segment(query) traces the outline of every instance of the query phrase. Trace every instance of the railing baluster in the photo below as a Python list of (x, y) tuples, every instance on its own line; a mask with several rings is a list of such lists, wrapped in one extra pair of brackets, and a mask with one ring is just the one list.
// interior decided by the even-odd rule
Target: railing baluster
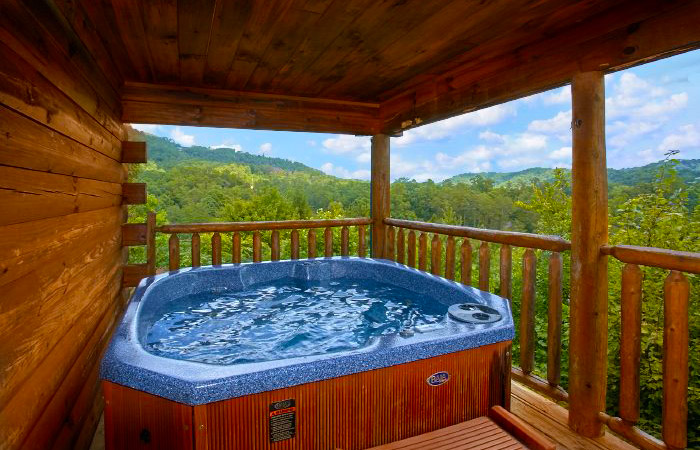
[(639, 372), (641, 351), (641, 322), (642, 316), (641, 305), (642, 283), (642, 270), (635, 264), (625, 264), (622, 271), (621, 294), (621, 331), (620, 354), (620, 383), (619, 406), (619, 416), (630, 424), (634, 424), (639, 420), (640, 394), (640, 376)]
[(479, 250), (479, 289), (483, 291), (489, 291), (490, 267), (490, 252), (488, 243), (486, 241), (482, 241)]
[(523, 259), (522, 294), (520, 314), (520, 367), (525, 374), (531, 373), (534, 367), (534, 355), (535, 333), (534, 328), (535, 310), (534, 306), (535, 296), (536, 256), (533, 249), (527, 248), (524, 253)]
[(240, 233), (236, 231), (232, 236), (232, 263), (237, 264), (241, 264), (241, 246)]
[(442, 246), (442, 242), (438, 234), (434, 234), (432, 239), (431, 246), (431, 273), (435, 275), (440, 275), (441, 271)]
[(216, 232), (212, 236), (211, 240), (212, 250), (212, 265), (221, 265), (222, 261), (222, 251), (221, 238), (220, 233)]
[(290, 239), (291, 243), (290, 244), (291, 248), (290, 251), (290, 257), (294, 260), (299, 259), (299, 234), (297, 229), (293, 229), (291, 232)]
[(259, 262), (262, 260), (261, 255), (261, 241), (260, 232), (258, 231), (254, 231), (253, 236), (253, 262)]
[(395, 260), (395, 228), (389, 225), (386, 229), (386, 233), (385, 246), (386, 244), (385, 258), (391, 260)]
[(403, 228), (398, 228), (396, 240), (396, 261), (401, 264), (405, 264), (405, 237)]
[(169, 239), (169, 270), (171, 271), (178, 270), (180, 265), (180, 253), (179, 238), (177, 234), (172, 234)]
[(663, 381), (662, 436), (665, 443), (672, 448), (685, 448), (687, 444), (687, 417), (688, 413), (687, 394), (689, 371), (688, 365), (689, 357), (689, 321), (688, 317), (689, 285), (687, 278), (680, 272), (675, 270), (670, 272), (664, 283), (664, 325), (663, 348)]
[(365, 240), (366, 232), (365, 227), (364, 225), (360, 225), (359, 227), (358, 225), (358, 256), (362, 257), (366, 257), (366, 244)]
[(326, 227), (324, 233), (324, 244), (325, 242), (324, 255), (326, 257), (332, 257), (333, 255), (333, 237), (332, 228), (328, 227)]
[(465, 238), (462, 242), (460, 249), (461, 276), (460, 280), (462, 284), (471, 286), (472, 281), (472, 248), (469, 239)]
[(547, 379), (550, 385), (556, 386), (560, 384), (561, 378), (561, 338), (562, 316), (562, 257), (560, 253), (556, 252), (552, 252), (549, 259), (548, 288), (548, 313), (547, 336)]
[(416, 238), (414, 230), (410, 230), (408, 234), (407, 249), (407, 265), (410, 267), (415, 268), (416, 260)]
[(349, 230), (347, 226), (345, 226), (341, 228), (341, 255), (344, 256), (348, 256), (349, 254)]
[(308, 258), (315, 258), (317, 253), (317, 251), (316, 234), (315, 229), (309, 229), (308, 232), (308, 252), (307, 254)]
[(506, 244), (502, 244), (500, 248), (499, 280), (500, 284), (500, 296), (510, 300), (512, 299), (512, 251), (510, 246)]
[(452, 280), (456, 279), (455, 278), (455, 240), (453, 236), (448, 236), (446, 243), (445, 269), (445, 278)]
[(427, 261), (427, 233), (421, 232), (419, 239), (419, 243), (418, 268), (422, 271), (426, 271)]
[(200, 248), (200, 244), (201, 242), (199, 233), (193, 233), (191, 239), (191, 258), (192, 262), (191, 267), (198, 267), (201, 265), (200, 256), (201, 255)]
[(271, 235), (271, 240), (270, 244), (271, 252), (271, 261), (278, 261), (280, 258), (280, 253), (279, 230), (272, 230)]

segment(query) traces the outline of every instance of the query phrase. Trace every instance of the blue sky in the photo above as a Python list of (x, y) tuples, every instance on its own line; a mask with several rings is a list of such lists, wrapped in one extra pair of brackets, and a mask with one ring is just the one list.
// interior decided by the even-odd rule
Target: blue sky
[[(503, 172), (516, 171), (531, 167), (571, 167), (571, 112), (570, 89), (566, 87), (558, 89), (406, 131), (402, 137), (392, 138), (391, 178), (407, 177), (422, 181), (429, 179), (439, 181), (459, 173), (492, 171)], [(634, 167), (657, 161), (670, 149), (680, 150), (679, 158), (700, 158), (700, 51), (694, 51), (606, 76), (606, 125), (608, 166), (614, 168)], [(370, 138), (343, 135), (133, 124), (136, 128), (161, 136), (169, 137), (184, 146), (199, 145), (212, 148), (227, 147), (247, 152), (291, 159), (343, 178), (369, 179), (370, 170)]]

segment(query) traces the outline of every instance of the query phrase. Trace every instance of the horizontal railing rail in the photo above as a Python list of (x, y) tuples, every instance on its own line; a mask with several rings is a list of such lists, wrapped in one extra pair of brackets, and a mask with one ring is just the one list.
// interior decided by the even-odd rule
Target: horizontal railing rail
[(464, 237), (483, 241), (520, 247), (554, 251), (559, 252), (566, 251), (571, 249), (571, 243), (558, 236), (552, 236), (518, 232), (484, 229), (453, 225), (442, 224), (388, 218), (383, 221), (388, 225), (408, 229), (457, 237)]
[(211, 234), (211, 259), (213, 265), (219, 265), (223, 263), (222, 246), (222, 233), (231, 233), (231, 263), (242, 263), (241, 232), (252, 232), (252, 262), (259, 262), (263, 259), (261, 231), (270, 231), (270, 260), (275, 261), (281, 259), (280, 230), (290, 230), (290, 259), (299, 259), (301, 254), (299, 230), (307, 230), (307, 258), (318, 257), (316, 229), (323, 228), (323, 251), (322, 256), (329, 257), (334, 255), (333, 244), (333, 229), (340, 227), (340, 256), (349, 256), (350, 231), (348, 227), (357, 227), (358, 236), (357, 255), (362, 257), (366, 256), (366, 226), (372, 223), (370, 218), (350, 218), (346, 219), (306, 220), (276, 221), (199, 223), (181, 224), (168, 224), (155, 227), (155, 232), (170, 234), (168, 245), (169, 250), (168, 269), (172, 271), (180, 268), (180, 234), (191, 234), (191, 266), (196, 267), (201, 266), (201, 234)]
[(184, 224), (168, 224), (155, 227), (157, 232), (173, 234), (171, 233), (177, 233), (186, 234), (195, 232), (200, 233), (247, 231), (292, 230), (293, 229), (312, 229), (345, 226), (357, 226), (368, 225), (372, 223), (371, 218), (349, 218), (345, 219), (296, 220), (278, 221), (229, 222), (192, 223)]
[[(560, 401), (568, 401), (568, 394), (561, 386), (562, 310), (562, 284), (563, 262), (561, 252), (570, 250), (572, 244), (560, 237), (450, 225), (386, 218), (383, 223), (387, 225), (386, 248), (385, 254), (387, 258), (456, 281), (455, 267), (457, 248), (459, 252), (461, 272), (458, 281), (466, 285), (472, 285), (472, 246), (470, 238), (481, 242), (478, 248), (478, 289), (489, 292), (491, 263), (489, 243), (500, 244), (499, 283), (499, 295), (512, 301), (512, 246), (523, 248), (521, 312), (519, 325), (520, 367), (513, 367), (512, 374), (515, 379), (542, 393)], [(549, 250), (548, 271), (547, 378), (543, 379), (533, 373), (535, 362), (535, 308), (536, 250)], [(445, 267), (441, 267), (443, 257), (441, 236), (447, 236), (444, 255)], [(463, 238), (459, 247), (455, 238)], [(430, 254), (430, 269), (426, 258)], [(416, 247), (418, 262), (416, 266)], [(430, 241), (430, 253), (427, 248)], [(416, 237), (416, 231), (421, 233)]]
[[(690, 286), (687, 278), (682, 272), (700, 274), (700, 253), (684, 252), (657, 248), (618, 245), (601, 247), (601, 252), (623, 262), (621, 286), (621, 330), (620, 353), (619, 417), (610, 416), (605, 412), (600, 412), (599, 417), (611, 429), (645, 450), (680, 449), (687, 447), (689, 353), (689, 304)], [(664, 283), (664, 313), (662, 367), (663, 372), (662, 399), (662, 441), (637, 427), (640, 416), (640, 375), (642, 328), (642, 302), (643, 274), (640, 266), (652, 267), (669, 271)]]

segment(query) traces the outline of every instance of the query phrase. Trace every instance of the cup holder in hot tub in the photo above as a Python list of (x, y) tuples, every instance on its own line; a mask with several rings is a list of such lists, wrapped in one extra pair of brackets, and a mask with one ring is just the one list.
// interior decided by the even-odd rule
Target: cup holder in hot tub
[(448, 312), (449, 316), (453, 319), (462, 322), (474, 324), (483, 324), (496, 322), (501, 320), (502, 316), (498, 311), (490, 307), (484, 305), (472, 303), (464, 303), (460, 304), (456, 304), (449, 307)]

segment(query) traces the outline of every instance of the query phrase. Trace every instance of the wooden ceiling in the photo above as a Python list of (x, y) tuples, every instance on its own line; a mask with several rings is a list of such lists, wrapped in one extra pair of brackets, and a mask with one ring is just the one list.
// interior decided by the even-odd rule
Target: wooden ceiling
[[(321, 0), (48, 0), (65, 18), (104, 71), (116, 74), (120, 81), (126, 120), (135, 121), (357, 133), (397, 132), (403, 129), (566, 83), (576, 70), (612, 70), (696, 47), (700, 41), (700, 2), (694, 0)], [(277, 120), (281, 110), (290, 117)], [(174, 105), (171, 114), (164, 105)]]

